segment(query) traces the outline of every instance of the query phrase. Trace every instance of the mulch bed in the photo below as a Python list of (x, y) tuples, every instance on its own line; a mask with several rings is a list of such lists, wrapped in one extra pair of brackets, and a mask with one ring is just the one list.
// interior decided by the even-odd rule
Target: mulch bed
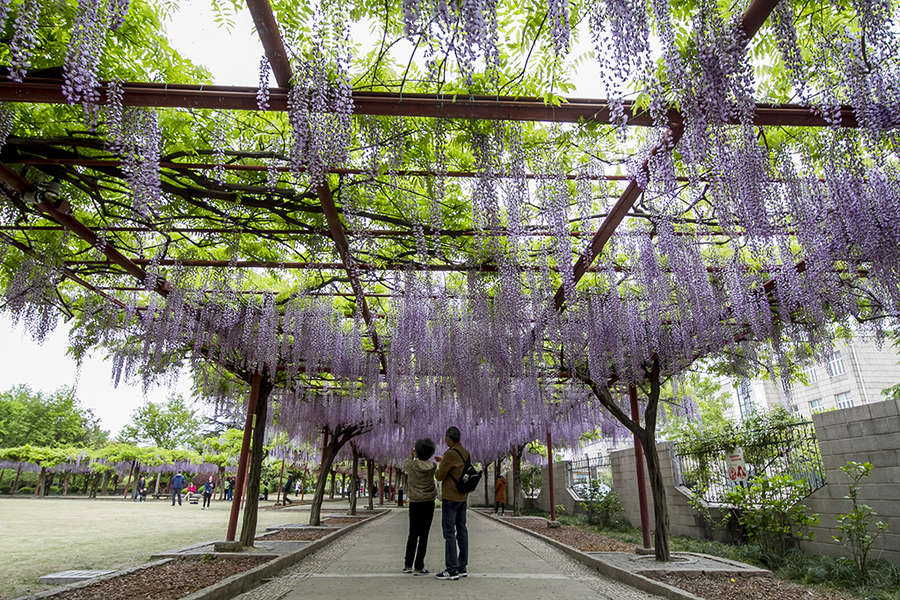
[(271, 559), (259, 557), (247, 557), (243, 558), (215, 559), (205, 561), (201, 558), (177, 558), (165, 564), (143, 569), (78, 589), (70, 590), (49, 596), (55, 600), (177, 600), (206, 587), (210, 586), (228, 577), (255, 567)]
[(564, 526), (553, 529), (547, 527), (547, 520), (539, 518), (530, 519), (516, 518), (507, 520), (513, 524), (525, 528), (573, 547), (583, 552), (624, 552), (634, 554), (637, 545), (621, 542), (598, 533), (588, 532), (574, 527)]
[(369, 517), (343, 517), (335, 516), (333, 517), (329, 517), (322, 519), (323, 524), (326, 523), (330, 525), (347, 525), (357, 523), (365, 520)]
[(318, 540), (334, 532), (336, 530), (310, 529), (288, 529), (282, 530), (255, 539), (262, 541), (313, 541)]
[(675, 573), (666, 574), (643, 572), (646, 576), (694, 594), (707, 600), (786, 600), (791, 599), (814, 600), (851, 600), (854, 597), (835, 592), (821, 590), (770, 577), (744, 577), (724, 574), (682, 575)]

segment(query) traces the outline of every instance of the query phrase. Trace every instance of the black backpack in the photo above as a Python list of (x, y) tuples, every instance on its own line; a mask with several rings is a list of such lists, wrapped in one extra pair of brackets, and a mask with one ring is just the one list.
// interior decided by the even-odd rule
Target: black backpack
[[(475, 490), (483, 475), (483, 471), (477, 471), (468, 459), (464, 459), (464, 466), (462, 474), (458, 480), (448, 473), (449, 477), (454, 480), (458, 492), (462, 494), (468, 494)], [(453, 448), (461, 458), (464, 458), (457, 448)]]

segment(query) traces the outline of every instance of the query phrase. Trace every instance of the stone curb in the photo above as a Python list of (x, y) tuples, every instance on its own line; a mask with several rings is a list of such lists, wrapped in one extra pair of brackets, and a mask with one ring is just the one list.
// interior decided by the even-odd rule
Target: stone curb
[(501, 519), (495, 519), (478, 511), (473, 511), (488, 519), (496, 522), (500, 522), (507, 526), (537, 538), (555, 547), (574, 559), (610, 578), (649, 593), (664, 597), (670, 600), (706, 600), (700, 597), (670, 585), (649, 578), (637, 573), (617, 568), (563, 543)]
[(184, 597), (180, 600), (229, 600), (250, 589), (264, 579), (273, 577), (280, 571), (293, 565), (315, 552), (348, 533), (389, 513), (392, 509), (388, 509), (357, 523), (347, 525), (293, 553), (279, 557), (255, 568), (234, 575), (215, 584)]
[(80, 589), (101, 581), (104, 581), (152, 567), (170, 562), (173, 558), (165, 558), (133, 567), (123, 570), (119, 570), (113, 573), (83, 581), (68, 584), (33, 594), (20, 597), (14, 600), (37, 600), (64, 592)]
[[(281, 556), (249, 570), (236, 574), (213, 585), (186, 596), (180, 600), (229, 600), (250, 589), (262, 580), (273, 576), (282, 570), (295, 564), (307, 556), (352, 531), (389, 513), (392, 509), (385, 509), (363, 521), (345, 526), (324, 537), (314, 541), (293, 553)], [(81, 582), (69, 584), (34, 594), (20, 597), (14, 600), (40, 600), (56, 594), (86, 587), (96, 583), (169, 562), (175, 558), (166, 558)]]

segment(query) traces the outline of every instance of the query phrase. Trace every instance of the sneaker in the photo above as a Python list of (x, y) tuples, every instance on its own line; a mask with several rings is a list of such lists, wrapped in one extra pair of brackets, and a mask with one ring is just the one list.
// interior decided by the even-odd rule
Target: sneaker
[(441, 580), (458, 580), (460, 575), (451, 573), (449, 570), (445, 570), (436, 575), (436, 579)]
[(458, 568), (458, 573), (459, 577), (463, 578), (467, 577), (467, 568), (465, 567), (462, 567)]
[(414, 571), (414, 576), (418, 576), (425, 575), (429, 574), (429, 570), (427, 568), (423, 568), (423, 569)]
[(402, 572), (405, 573), (412, 573), (413, 571), (412, 567), (410, 566), (404, 566)]

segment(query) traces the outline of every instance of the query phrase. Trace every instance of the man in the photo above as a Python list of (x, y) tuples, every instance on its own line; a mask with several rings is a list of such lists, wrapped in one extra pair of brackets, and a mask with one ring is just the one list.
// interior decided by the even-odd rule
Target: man
[(291, 504), (294, 502), (289, 498), (289, 493), (292, 489), (293, 483), (293, 477), (290, 473), (287, 480), (284, 484), (282, 490), (283, 496), (283, 500), (282, 505)]
[(442, 456), (436, 456), (435, 460), (440, 464), (435, 474), (435, 478), (443, 483), (441, 487), (442, 513), (442, 527), (445, 544), (445, 570), (437, 574), (436, 578), (442, 580), (456, 580), (467, 575), (468, 549), (468, 535), (466, 523), (467, 494), (460, 493), (456, 487), (456, 483), (463, 474), (466, 464), (470, 459), (469, 452), (460, 444), (461, 436), (459, 429), (452, 426), (446, 430), (445, 441), (449, 450)]
[(177, 497), (178, 505), (181, 506), (182, 504), (182, 498), (181, 493), (184, 486), (185, 481), (184, 477), (179, 470), (171, 481), (172, 491), (172, 506), (174, 506)]

